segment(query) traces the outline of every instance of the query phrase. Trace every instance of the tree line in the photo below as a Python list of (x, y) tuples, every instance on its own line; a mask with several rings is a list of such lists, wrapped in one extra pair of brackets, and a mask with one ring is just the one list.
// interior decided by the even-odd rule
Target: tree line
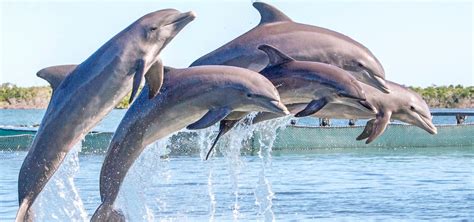
[[(408, 87), (420, 94), (431, 108), (474, 108), (473, 93), (474, 95), (474, 86), (469, 86), (465, 87), (461, 85), (438, 86), (435, 85), (424, 88), (420, 87)], [(52, 91), (52, 90), (49, 86), (19, 87), (10, 83), (4, 83), (0, 85), (0, 108), (5, 108), (14, 103), (19, 104), (23, 103), (30, 104), (29, 101), (34, 100), (42, 100), (49, 101)], [(130, 95), (127, 95), (116, 108), (123, 109), (129, 106), (128, 100)], [(35, 107), (38, 108), (46, 108), (44, 107)]]

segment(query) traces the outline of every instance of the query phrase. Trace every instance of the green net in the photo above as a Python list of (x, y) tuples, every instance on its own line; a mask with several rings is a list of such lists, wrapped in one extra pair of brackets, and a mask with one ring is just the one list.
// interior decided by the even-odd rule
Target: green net
[[(363, 148), (368, 147), (391, 148), (422, 147), (455, 147), (474, 146), (474, 124), (452, 125), (438, 125), (438, 135), (431, 135), (419, 128), (411, 125), (391, 124), (381, 136), (371, 143), (366, 145), (364, 141), (356, 141), (355, 139), (363, 130), (364, 126), (344, 127), (319, 127), (297, 126), (288, 126), (283, 130), (279, 131), (273, 147), (273, 151), (288, 152), (297, 152), (328, 148)], [(0, 150), (5, 151), (26, 151), (32, 143), (35, 131), (13, 130), (0, 129)], [(194, 154), (199, 152), (199, 147), (196, 147), (197, 133), (193, 132), (181, 132), (171, 137), (168, 149), (171, 150), (171, 154)], [(82, 143), (82, 153), (101, 153), (105, 152), (113, 134), (109, 132), (94, 132), (87, 135)], [(254, 136), (251, 140), (247, 142), (248, 146), (246, 147), (251, 154), (258, 146), (258, 139)]]

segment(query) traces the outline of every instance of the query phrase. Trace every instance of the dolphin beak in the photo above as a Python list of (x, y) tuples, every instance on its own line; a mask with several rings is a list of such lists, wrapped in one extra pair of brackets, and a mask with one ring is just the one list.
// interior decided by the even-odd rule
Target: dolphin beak
[(365, 100), (360, 100), (359, 103), (361, 105), (365, 108), (370, 112), (373, 114), (377, 114), (378, 111), (376, 107), (375, 107), (370, 103)]
[(419, 119), (422, 121), (418, 121), (421, 123), (416, 125), (429, 133), (433, 135), (437, 134), (437, 129), (435, 125), (433, 124), (431, 119), (423, 116), (419, 114), (418, 113)]
[(290, 113), (285, 105), (279, 101), (278, 101), (272, 100), (274, 101), (270, 101), (270, 111), (275, 113), (280, 114), (289, 115)]
[(372, 75), (373, 79), (375, 80), (375, 84), (378, 89), (385, 93), (390, 93), (390, 90), (387, 85), (385, 80), (382, 78), (378, 76), (374, 75)]
[(196, 13), (192, 11), (188, 11), (190, 12), (181, 13), (176, 16), (167, 24), (164, 26), (173, 25), (174, 25), (178, 27), (178, 29), (180, 29), (185, 26), (196, 18)]

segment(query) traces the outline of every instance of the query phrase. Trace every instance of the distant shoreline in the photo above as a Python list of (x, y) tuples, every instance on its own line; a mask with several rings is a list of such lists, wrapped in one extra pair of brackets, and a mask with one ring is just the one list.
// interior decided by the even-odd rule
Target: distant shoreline
[[(7, 83), (0, 84), (0, 109), (46, 109), (49, 103), (52, 91), (49, 86), (31, 87), (19, 87), (13, 84)], [(474, 86), (470, 86), (464, 87), (460, 85), (456, 86), (451, 85), (449, 86), (432, 86), (424, 88), (418, 87), (409, 87), (421, 95), (431, 108), (474, 108)], [(128, 100), (130, 95), (128, 95), (117, 105), (116, 109), (127, 109), (129, 106)]]

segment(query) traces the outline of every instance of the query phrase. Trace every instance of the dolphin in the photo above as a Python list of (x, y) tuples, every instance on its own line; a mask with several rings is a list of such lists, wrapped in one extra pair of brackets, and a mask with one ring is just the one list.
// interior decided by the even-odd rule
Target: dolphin
[(93, 216), (91, 221), (125, 221), (124, 215), (113, 207), (121, 185), (128, 171), (145, 147), (153, 142), (185, 127), (192, 130), (201, 129), (208, 127), (218, 122), (234, 111), (246, 112), (255, 111), (261, 111), (272, 112), (284, 115), (288, 114), (288, 110), (281, 102), (278, 92), (271, 82), (261, 75), (253, 71), (237, 67), (225, 66), (201, 66), (182, 69), (165, 68), (165, 80), (160, 94), (152, 100), (148, 100), (147, 90), (149, 86), (145, 85), (142, 92), (126, 113), (112, 139), (101, 170), (100, 179), (100, 190), (102, 203), (97, 209)]
[(228, 65), (248, 68), (255, 71), (259, 71), (268, 64), (268, 58), (257, 47), (263, 44), (269, 44), (279, 49), (296, 60), (321, 62), (331, 64), (351, 72), (358, 80), (373, 86), (388, 94), (389, 90), (385, 83), (385, 72), (379, 60), (373, 55), (371, 51), (360, 43), (340, 33), (324, 28), (294, 22), (282, 12), (270, 5), (262, 2), (254, 2), (253, 5), (258, 11), (261, 17), (260, 23), (254, 28), (215, 50), (203, 56), (192, 63), (191, 66), (206, 65)]
[[(308, 116), (317, 112), (325, 106), (333, 103), (342, 104), (366, 111), (366, 112), (375, 114), (377, 112), (374, 106), (367, 102), (365, 94), (359, 81), (345, 70), (329, 64), (317, 62), (302, 61), (298, 61), (289, 56), (272, 46), (263, 44), (257, 48), (261, 50), (269, 57), (269, 65), (260, 72), (276, 86), (282, 101), (285, 105), (298, 104), (305, 104), (306, 108), (296, 113), (296, 117)], [(206, 156), (207, 160), (220, 137), (227, 132), (248, 113), (238, 112), (221, 121), (218, 134)], [(272, 118), (282, 117), (275, 113), (262, 112), (256, 115), (266, 115)]]
[[(375, 115), (366, 111), (342, 104), (329, 104), (313, 115), (322, 118), (366, 119), (370, 119), (367, 123), (365, 129), (357, 138), (357, 140), (367, 139), (366, 144), (370, 143), (383, 133), (392, 118), (397, 120), (417, 126), (431, 134), (437, 134), (437, 129), (432, 122), (432, 117), (428, 106), (421, 96), (415, 92), (403, 86), (393, 82), (387, 81), (387, 85), (391, 88), (391, 94), (384, 94), (370, 86), (365, 84), (361, 84), (367, 96), (367, 101), (375, 106), (378, 111)], [(293, 112), (297, 112), (304, 108), (304, 103), (299, 105), (287, 106)]]
[(39, 71), (37, 75), (50, 83), (53, 89), (53, 94), (39, 129), (19, 173), (18, 188), (19, 202), (20, 206), (17, 214), (16, 221), (30, 221), (32, 214), (30, 208), (41, 191), (60, 165), (70, 149), (127, 95), (133, 84), (132, 97), (136, 94), (143, 76), (150, 86), (148, 94), (150, 98), (156, 95), (161, 86), (163, 77), (163, 67), (158, 56), (161, 51), (196, 15), (192, 12), (182, 13), (173, 9), (166, 9), (147, 14), (136, 21), (115, 36), (79, 65), (67, 65), (47, 68)]

